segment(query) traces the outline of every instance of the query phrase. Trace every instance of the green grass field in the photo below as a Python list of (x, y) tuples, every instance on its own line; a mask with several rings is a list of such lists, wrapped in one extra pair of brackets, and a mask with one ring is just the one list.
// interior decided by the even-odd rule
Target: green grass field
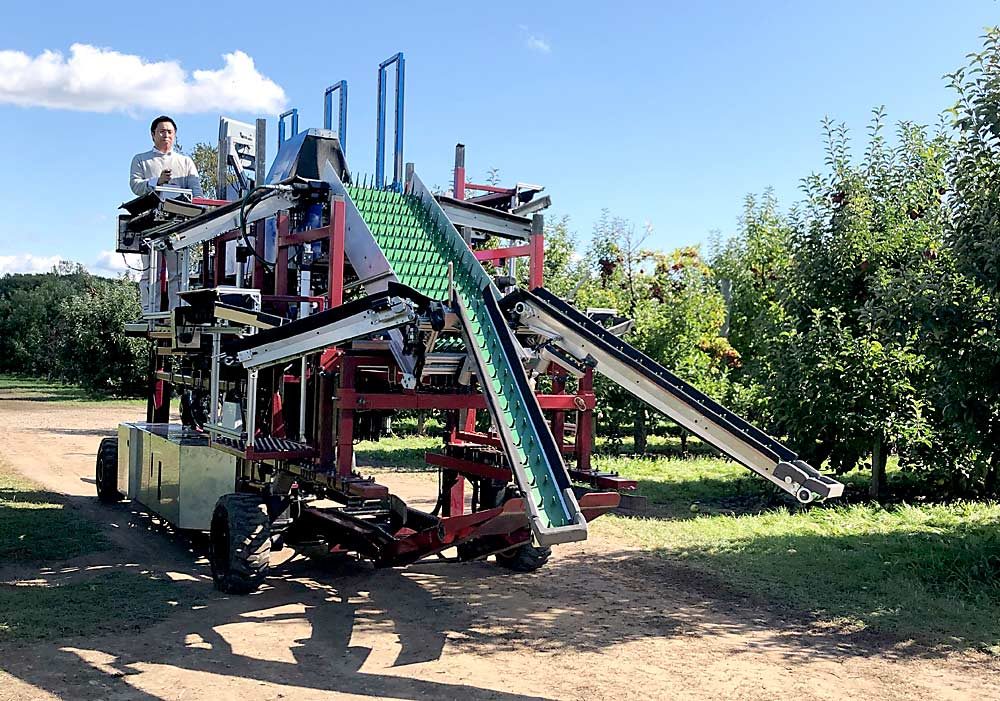
[[(659, 555), (719, 577), (737, 588), (763, 596), (769, 602), (807, 612), (820, 620), (935, 647), (978, 648), (1000, 653), (1000, 504), (963, 502), (932, 504), (895, 504), (888, 506), (849, 502), (867, 487), (863, 475), (848, 475), (848, 502), (800, 508), (779, 497), (771, 487), (734, 463), (708, 459), (687, 460), (598, 458), (599, 465), (639, 479), (641, 491), (653, 501), (652, 518), (607, 516), (594, 523), (595, 532), (616, 537)], [(905, 475), (893, 474), (894, 479), (905, 482)]]
[[(169, 581), (147, 572), (101, 570), (63, 584), (53, 584), (41, 573), (26, 582), (8, 581), (2, 565), (13, 563), (22, 568), (60, 567), (72, 558), (105, 551), (111, 546), (96, 524), (68, 508), (63, 497), (46, 491), (0, 462), (0, 642), (20, 642), (86, 635), (99, 632), (120, 632), (160, 620), (183, 601), (189, 604), (190, 595)], [(117, 563), (113, 553), (109, 553), (108, 564)]]
[(103, 406), (118, 406), (141, 407), (145, 406), (145, 400), (135, 399), (109, 398), (90, 394), (78, 386), (63, 384), (59, 382), (36, 378), (0, 374), (0, 390), (19, 399), (30, 401), (65, 403), (94, 403), (99, 402)]
[(63, 498), (58, 495), (45, 491), (0, 462), (0, 563), (63, 560), (105, 548), (108, 544), (95, 524), (66, 508)]

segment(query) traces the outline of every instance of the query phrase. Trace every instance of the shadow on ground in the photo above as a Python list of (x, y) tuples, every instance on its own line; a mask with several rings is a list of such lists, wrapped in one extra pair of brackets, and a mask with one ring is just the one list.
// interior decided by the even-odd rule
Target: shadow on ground
[[(102, 616), (91, 634), (82, 636), (63, 631), (51, 641), (0, 644), (6, 672), (62, 698), (77, 698), (80, 689), (103, 689), (137, 699), (159, 698), (128, 683), (130, 677), (154, 667), (369, 696), (408, 699), (441, 698), (520, 700), (546, 697), (500, 691), (473, 683), (453, 683), (416, 678), (405, 666), (438, 660), (450, 653), (469, 653), (481, 658), (520, 652), (600, 651), (624, 643), (652, 638), (746, 636), (752, 648), (777, 652), (793, 664), (814, 659), (876, 654), (886, 657), (932, 657), (946, 653), (943, 638), (921, 645), (866, 633), (850, 633), (782, 604), (778, 595), (769, 600), (745, 595), (722, 580), (650, 553), (627, 551), (587, 554), (578, 550), (555, 558), (545, 569), (530, 575), (511, 575), (489, 563), (421, 562), (407, 569), (374, 571), (367, 564), (350, 562), (323, 569), (299, 557), (274, 568), (263, 591), (247, 597), (227, 597), (212, 590), (201, 538), (193, 542), (128, 506), (102, 507), (92, 498), (62, 497), (66, 506), (90, 515), (108, 535), (112, 548), (55, 566), (0, 567), (1, 580), (31, 580), (39, 587), (80, 586), (72, 606), (97, 610)], [(125, 625), (116, 617), (130, 614), (108, 605), (100, 593), (106, 585), (134, 590), (150, 616)], [(387, 633), (398, 648), (390, 674), (365, 670), (367, 660), (386, 649), (351, 643)], [(775, 548), (764, 542), (753, 552), (726, 560), (725, 567), (740, 568), (756, 557), (761, 567), (783, 567), (786, 542)], [(292, 630), (280, 644), (281, 659), (247, 649), (246, 640)], [(35, 587), (2, 585), (11, 606), (30, 605)], [(880, 547), (871, 536), (862, 541), (844, 538), (840, 549)], [(859, 597), (856, 617), (879, 614), (870, 601)], [(829, 552), (803, 538), (799, 552)], [(828, 569), (850, 565), (845, 561), (823, 563)], [(40, 493), (30, 496), (42, 501), (53, 495)]]

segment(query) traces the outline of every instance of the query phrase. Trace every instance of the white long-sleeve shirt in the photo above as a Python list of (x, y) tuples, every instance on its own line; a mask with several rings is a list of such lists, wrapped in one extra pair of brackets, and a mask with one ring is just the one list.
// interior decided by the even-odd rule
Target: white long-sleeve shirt
[(130, 188), (138, 196), (146, 194), (154, 188), (161, 172), (166, 169), (171, 169), (171, 178), (167, 184), (176, 187), (191, 189), (193, 197), (202, 197), (202, 190), (196, 166), (190, 157), (172, 150), (164, 154), (155, 148), (146, 152), (135, 155), (132, 160), (130, 172)]

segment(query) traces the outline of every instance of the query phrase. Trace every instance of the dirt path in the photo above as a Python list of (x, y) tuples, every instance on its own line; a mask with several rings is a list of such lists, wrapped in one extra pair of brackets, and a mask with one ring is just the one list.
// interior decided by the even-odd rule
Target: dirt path
[[(2, 456), (12, 467), (68, 497), (69, 506), (104, 525), (115, 550), (70, 562), (65, 570), (0, 567), (0, 581), (39, 579), (57, 581), (108, 566), (153, 569), (200, 593), (204, 604), (181, 611), (143, 631), (0, 649), (0, 699), (361, 699), (717, 699), (1000, 699), (1000, 664), (976, 653), (934, 656), (898, 642), (873, 640), (811, 625), (806, 619), (731, 592), (723, 583), (601, 537), (558, 549), (549, 566), (532, 575), (511, 576), (488, 564), (426, 563), (403, 570), (374, 571), (359, 565), (343, 571), (319, 571), (296, 560), (275, 569), (267, 587), (250, 597), (225, 597), (212, 590), (205, 562), (185, 542), (125, 505), (110, 509), (96, 503), (92, 474), (96, 446), (120, 421), (137, 418), (135, 408), (31, 402), (0, 390), (0, 435), (4, 436)], [(426, 475), (397, 474), (390, 484), (405, 496), (427, 485)]]

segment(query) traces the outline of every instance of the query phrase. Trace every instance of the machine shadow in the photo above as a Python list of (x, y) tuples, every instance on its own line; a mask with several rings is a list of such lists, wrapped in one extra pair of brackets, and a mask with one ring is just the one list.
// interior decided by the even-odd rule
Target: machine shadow
[[(824, 658), (877, 655), (887, 657), (936, 656), (944, 652), (907, 645), (900, 641), (817, 625), (820, 619), (744, 594), (718, 579), (648, 552), (575, 552), (555, 557), (546, 568), (529, 575), (513, 575), (489, 563), (422, 562), (405, 569), (373, 570), (369, 565), (350, 561), (324, 568), (300, 558), (276, 566), (262, 591), (247, 597), (223, 596), (209, 587), (203, 540), (187, 541), (172, 533), (150, 533), (143, 536), (159, 542), (161, 535), (175, 542), (168, 548), (191, 577), (175, 583), (174, 600), (188, 603), (170, 617), (143, 630), (31, 646), (37, 653), (7, 654), (4, 670), (37, 687), (74, 699), (64, 682), (127, 689), (129, 699), (158, 698), (128, 684), (129, 678), (153, 666), (328, 691), (407, 699), (440, 698), (523, 700), (544, 697), (419, 678), (421, 667), (407, 674), (407, 666), (446, 660), (450, 654), (471, 654), (485, 660), (519, 652), (600, 651), (620, 644), (651, 638), (752, 636), (754, 649), (777, 653), (793, 664)], [(268, 641), (265, 649), (247, 646), (257, 636)], [(389, 659), (392, 672), (368, 671)], [(131, 512), (128, 517), (142, 526), (142, 516)], [(118, 565), (113, 553), (106, 554), (107, 564)], [(52, 665), (37, 665), (36, 659), (52, 659)], [(106, 661), (100, 664), (85, 661), (95, 656)]]

